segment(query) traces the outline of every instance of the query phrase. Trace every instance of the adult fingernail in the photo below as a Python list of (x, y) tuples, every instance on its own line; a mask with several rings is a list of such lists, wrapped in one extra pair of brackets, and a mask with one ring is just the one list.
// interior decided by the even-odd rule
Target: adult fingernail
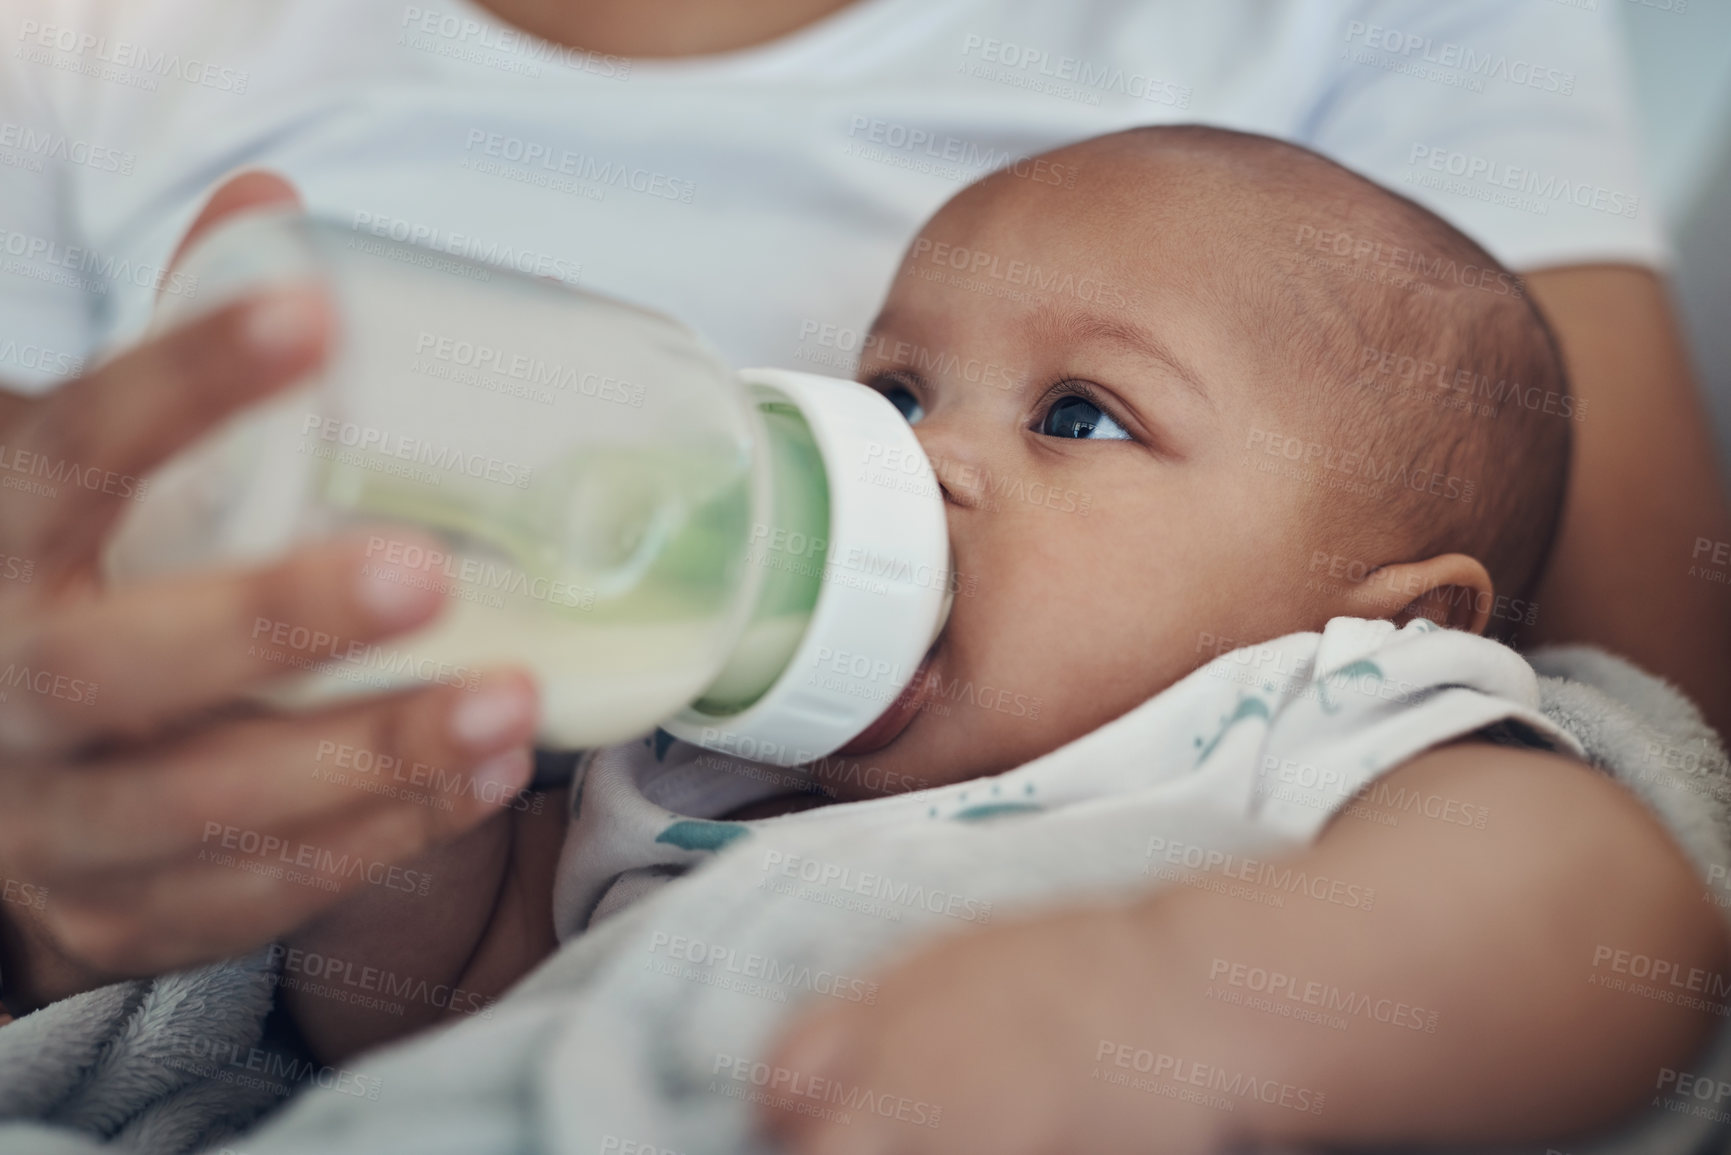
[(408, 568), (369, 561), (363, 563), (355, 594), (362, 607), (382, 626), (392, 627), (418, 621), (441, 599), (443, 593), (435, 584)]
[(316, 337), (320, 327), (322, 309), (316, 297), (306, 290), (277, 291), (254, 301), (243, 321), (243, 338), (252, 352), (268, 358), (277, 358), (300, 352)]
[(524, 747), (518, 747), (486, 760), (475, 767), (472, 772), (476, 787), (476, 796), (484, 801), (495, 804), (514, 796), (527, 785), (532, 775), (533, 761), (530, 751)]
[(534, 694), (518, 679), (493, 681), (464, 698), (453, 713), (452, 730), (457, 739), (474, 750), (483, 752), (494, 750), (507, 742), (522, 741), (535, 709)]

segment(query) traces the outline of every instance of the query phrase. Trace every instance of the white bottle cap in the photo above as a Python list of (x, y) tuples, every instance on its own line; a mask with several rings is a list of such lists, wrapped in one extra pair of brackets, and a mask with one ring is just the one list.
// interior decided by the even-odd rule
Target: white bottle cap
[(792, 767), (832, 753), (863, 731), (890, 707), (913, 676), (946, 620), (952, 597), (946, 510), (932, 467), (906, 418), (877, 391), (851, 381), (775, 368), (741, 371), (742, 382), (774, 391), (800, 410), (820, 452), (828, 481), (830, 504), (826, 564), (816, 604), (799, 645), (781, 675), (754, 704), (737, 713), (715, 716), (690, 707), (662, 727), (679, 739), (756, 761)]

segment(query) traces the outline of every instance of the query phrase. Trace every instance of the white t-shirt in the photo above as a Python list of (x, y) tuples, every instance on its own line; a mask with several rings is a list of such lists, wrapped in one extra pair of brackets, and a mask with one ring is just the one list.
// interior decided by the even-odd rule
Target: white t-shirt
[(685, 61), (637, 61), (559, 49), (511, 29), (468, 0), (7, 0), (0, 28), (0, 379), (40, 389), (69, 377), (95, 352), (140, 330), (169, 255), (214, 183), (235, 167), (270, 167), (291, 177), (316, 213), (556, 277), (665, 310), (696, 328), (737, 365), (774, 365), (847, 375), (900, 254), (925, 216), (976, 176), (1059, 144), (1136, 124), (1199, 121), (1278, 135), (1316, 148), (1443, 213), (1516, 269), (1592, 261), (1662, 262), (1662, 234), (1643, 194), (1611, 14), (1550, 0), (861, 0), (813, 26), (759, 48)]

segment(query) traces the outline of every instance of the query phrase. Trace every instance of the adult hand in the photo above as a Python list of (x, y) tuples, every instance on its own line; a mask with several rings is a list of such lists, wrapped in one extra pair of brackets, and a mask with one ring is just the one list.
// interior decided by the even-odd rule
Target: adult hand
[[(287, 645), (259, 644), (258, 622), (270, 624), (264, 642), (301, 630), (366, 646), (436, 617), (443, 597), (365, 560), (364, 540), (323, 541), (263, 567), (105, 589), (97, 568), (101, 546), (149, 471), (222, 418), (303, 378), (325, 355), (334, 324), (321, 295), (308, 288), (279, 290), (220, 309), (137, 347), (40, 399), (0, 391), (0, 701), (0, 930), (6, 1003), (13, 1013), (120, 977), (153, 973), (242, 953), (299, 925), (359, 885), (402, 885), (401, 862), (476, 825), (528, 779), (536, 693), (521, 672), (491, 672), (473, 685), (431, 687), (293, 717), (238, 706), (237, 697), (304, 658)], [(436, 771), (442, 796), (369, 793), (335, 768), (346, 750), (350, 762)], [(232, 211), (296, 199), (280, 178), (249, 173), (213, 196), (194, 233)]]

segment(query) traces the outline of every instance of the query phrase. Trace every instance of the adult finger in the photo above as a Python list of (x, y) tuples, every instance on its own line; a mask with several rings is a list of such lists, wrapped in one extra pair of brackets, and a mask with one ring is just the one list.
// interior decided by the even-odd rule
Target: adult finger
[[(441, 687), (354, 704), (310, 716), (273, 716), (230, 722), (145, 753), (130, 752), (85, 764), (43, 767), (14, 777), (0, 813), (0, 845), (6, 846), (8, 865), (61, 891), (111, 886), (114, 874), (195, 858), (202, 849), (234, 850), (230, 844), (279, 849), (294, 831), (376, 810), (403, 828), (398, 838), (379, 853), (400, 854), (439, 844), (495, 812), (528, 780), (532, 768), (525, 750), (535, 728), (536, 700), (534, 683), (520, 671), (489, 672), (476, 689)], [(413, 775), (424, 788), (391, 790), (399, 776)]]
[(37, 401), (33, 395), (0, 385), (0, 428), (5, 428), (13, 423)]
[(437, 545), (394, 526), (311, 545), (276, 563), (252, 570), (194, 574), (107, 591), (103, 596), (43, 611), (22, 625), (0, 633), (0, 667), (29, 671), (29, 679), (0, 703), (0, 750), (36, 758), (85, 746), (96, 737), (146, 738), (165, 723), (231, 699), (255, 684), (328, 661), (353, 663), (378, 654), (378, 640), (427, 622), (444, 607), (442, 592), (421, 574), (388, 562), (395, 542)]
[(233, 175), (215, 190), (183, 237), (169, 263), (170, 271), (178, 266), (190, 248), (206, 233), (232, 216), (267, 209), (299, 208), (301, 200), (295, 187), (281, 175), (265, 170), (248, 170)]
[(143, 475), (229, 414), (304, 377), (324, 359), (335, 324), (323, 294), (311, 286), (284, 287), (218, 309), (139, 346), (33, 404), (7, 435), (15, 457), (27, 455), (37, 486), (0, 492), (0, 547), (62, 567), (88, 562), (126, 501), (138, 497)]
[(291, 832), (268, 852), (226, 849), (214, 844), (197, 859), (176, 867), (138, 874), (132, 885), (95, 891), (81, 888), (55, 890), (45, 909), (49, 931), (68, 954), (94, 969), (117, 975), (153, 974), (247, 951), (301, 927), (348, 895), (366, 886), (395, 890), (432, 904), (443, 900), (438, 873), (416, 867), (417, 856), (426, 848), (421, 827), (401, 810), (386, 808)]

